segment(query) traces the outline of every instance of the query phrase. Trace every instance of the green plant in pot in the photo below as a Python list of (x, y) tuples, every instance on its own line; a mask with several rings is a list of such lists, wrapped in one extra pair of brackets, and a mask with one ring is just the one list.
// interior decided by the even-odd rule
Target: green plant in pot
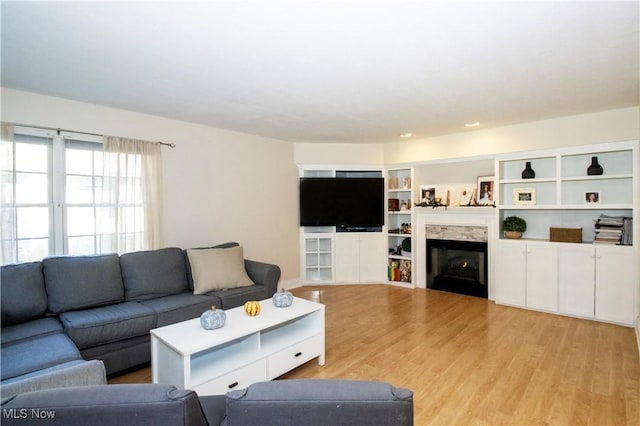
[(503, 229), (506, 238), (514, 239), (518, 239), (522, 237), (522, 234), (526, 231), (527, 227), (526, 221), (522, 218), (515, 216), (507, 216), (503, 221)]

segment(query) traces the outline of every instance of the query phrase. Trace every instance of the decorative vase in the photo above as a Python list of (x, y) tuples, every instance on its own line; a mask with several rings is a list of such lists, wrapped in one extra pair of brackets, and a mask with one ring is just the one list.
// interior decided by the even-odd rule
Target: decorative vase
[(522, 179), (530, 179), (535, 178), (535, 172), (531, 167), (531, 162), (527, 160), (526, 165), (524, 170), (523, 170), (521, 175)]
[(275, 292), (272, 298), (274, 306), (283, 308), (291, 306), (293, 301), (293, 297), (292, 293), (287, 291), (283, 288), (280, 292)]
[(520, 239), (522, 236), (522, 232), (516, 231), (505, 231), (505, 237), (509, 239)]
[(597, 156), (593, 156), (591, 161), (591, 165), (587, 168), (587, 175), (602, 175), (603, 173), (603, 166), (599, 165)]
[(200, 318), (200, 323), (203, 328), (209, 330), (217, 329), (223, 327), (226, 321), (226, 314), (223, 310), (219, 310), (213, 305), (210, 310), (205, 311)]

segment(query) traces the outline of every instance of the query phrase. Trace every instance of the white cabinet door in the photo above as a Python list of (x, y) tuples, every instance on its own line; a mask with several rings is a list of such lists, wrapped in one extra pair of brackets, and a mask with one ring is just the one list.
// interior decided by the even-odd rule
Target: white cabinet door
[(625, 247), (596, 247), (595, 273), (596, 281), (595, 315), (598, 319), (631, 325), (634, 323), (634, 268), (633, 249)]
[(384, 255), (385, 242), (384, 237), (381, 233), (361, 234), (356, 233), (352, 234), (337, 234), (335, 238), (335, 274), (337, 283), (380, 283), (385, 280), (386, 268), (386, 261)]
[(355, 283), (359, 282), (359, 236), (352, 234), (337, 234), (335, 238), (335, 279), (337, 283)]
[(385, 241), (384, 237), (379, 233), (365, 234), (360, 236), (359, 267), (359, 283), (379, 283), (386, 280), (386, 272)]
[(496, 257), (496, 292), (495, 299), (496, 303), (524, 307), (526, 303), (526, 244), (521, 242), (508, 242), (500, 241), (498, 245), (498, 254)]
[(576, 244), (563, 244), (558, 248), (559, 312), (567, 314), (583, 316), (584, 317), (594, 317), (595, 283), (595, 266), (594, 257), (595, 251), (592, 246), (588, 246)]
[(526, 306), (531, 308), (554, 312), (558, 311), (558, 260), (557, 247), (553, 244), (545, 244), (527, 243), (526, 258)]

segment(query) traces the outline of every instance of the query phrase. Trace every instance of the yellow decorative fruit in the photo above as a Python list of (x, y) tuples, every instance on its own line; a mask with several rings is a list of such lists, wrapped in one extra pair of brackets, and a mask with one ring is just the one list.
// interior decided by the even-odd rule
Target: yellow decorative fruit
[(260, 303), (256, 301), (247, 301), (244, 305), (244, 309), (246, 313), (250, 316), (255, 316), (259, 314), (260, 312)]

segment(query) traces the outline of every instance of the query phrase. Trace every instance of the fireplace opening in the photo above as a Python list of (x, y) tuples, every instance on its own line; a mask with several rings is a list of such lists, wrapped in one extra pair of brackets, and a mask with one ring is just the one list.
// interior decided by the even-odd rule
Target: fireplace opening
[(478, 241), (431, 239), (426, 239), (427, 251), (427, 288), (479, 297), (488, 298), (488, 288), (487, 243)]

